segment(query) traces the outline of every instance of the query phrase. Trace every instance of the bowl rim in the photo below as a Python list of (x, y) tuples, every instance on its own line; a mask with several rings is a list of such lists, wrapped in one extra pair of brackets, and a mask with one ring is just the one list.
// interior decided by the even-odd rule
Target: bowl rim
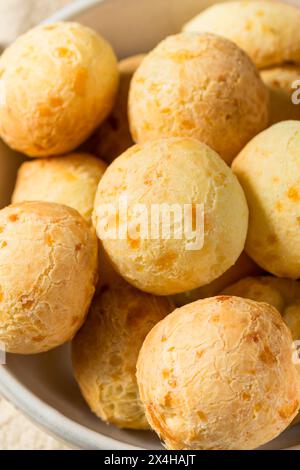
[[(0, 365), (0, 394), (11, 403), (26, 416), (47, 432), (58, 438), (62, 441), (76, 449), (95, 450), (95, 449), (108, 450), (147, 450), (144, 448), (134, 446), (92, 430), (67, 417), (62, 413), (39, 398), (26, 387), (19, 382), (9, 370), (6, 370), (6, 365)], [(78, 0), (73, 3), (66, 6), (60, 9), (55, 13), (44, 20), (39, 24), (46, 24), (64, 21), (72, 21), (73, 17), (85, 12), (99, 4), (111, 2), (115, 0)], [(300, 444), (298, 444), (281, 450), (300, 450)]]
[(48, 17), (43, 21), (39, 24), (46, 24), (53, 23), (61, 21), (70, 21), (72, 17), (73, 17), (87, 11), (92, 8), (102, 3), (109, 3), (114, 0), (78, 0), (60, 9), (52, 15)]
[[(0, 394), (39, 427), (49, 434), (75, 449), (86, 450), (116, 450), (145, 451), (147, 449), (127, 444), (122, 441), (104, 435), (100, 432), (94, 431), (86, 427), (67, 417), (62, 413), (39, 398), (15, 378), (12, 373), (5, 369), (6, 365), (0, 365)], [(281, 449), (282, 450), (300, 450), (300, 444), (282, 449)]]
[(97, 449), (106, 450), (147, 450), (104, 435), (100, 432), (94, 431), (86, 427), (67, 417), (62, 413), (39, 398), (25, 386), (20, 383), (13, 375), (10, 371), (5, 369), (6, 365), (0, 365), (0, 394), (26, 415), (41, 428), (54, 436), (58, 437), (62, 441), (76, 449), (93, 450)]

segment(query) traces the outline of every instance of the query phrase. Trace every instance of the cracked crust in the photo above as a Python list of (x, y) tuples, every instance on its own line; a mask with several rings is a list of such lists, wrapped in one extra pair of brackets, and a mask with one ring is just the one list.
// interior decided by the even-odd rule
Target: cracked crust
[(107, 168), (106, 164), (97, 158), (91, 155), (82, 153), (74, 153), (66, 156), (54, 158), (33, 160), (23, 163), (19, 169), (15, 189), (12, 198), (13, 203), (25, 201), (40, 201), (53, 202), (66, 205), (75, 209), (90, 223), (92, 214), (96, 191), (100, 180)]
[(184, 26), (182, 31), (198, 33), (208, 32), (220, 35), (232, 41), (247, 53), (258, 68), (264, 68), (289, 62), (300, 63), (300, 32), (299, 28), (300, 18), (300, 9), (283, 3), (258, 0), (260, 1), (234, 1), (214, 5), (198, 15)]
[[(300, 282), (287, 279), (281, 279), (269, 276), (264, 276), (262, 277), (248, 277), (239, 281), (226, 288), (223, 292), (224, 295), (232, 295), (253, 300), (260, 302), (265, 302), (275, 307), (280, 312), (285, 323), (290, 330), (294, 341), (300, 341)], [(300, 415), (299, 412), (292, 424), (296, 424), (300, 422)]]
[(136, 378), (136, 364), (139, 351), (146, 336), (153, 326), (173, 310), (173, 305), (165, 298), (152, 296), (141, 292), (133, 288), (123, 281), (116, 287), (111, 286), (104, 288), (94, 300), (87, 321), (73, 341), (73, 363), (75, 375), (83, 395), (93, 412), (100, 418), (121, 428), (136, 429), (144, 430), (149, 428), (139, 396)]
[(92, 30), (79, 24), (66, 22), (48, 25), (41, 25), (22, 36), (2, 54), (0, 61), (1, 104), (0, 109), (0, 135), (10, 147), (33, 157), (45, 157), (67, 153), (79, 146), (101, 124), (111, 111), (118, 88), (118, 76), (117, 61), (111, 46)]
[(219, 450), (243, 450), (255, 448), (277, 437), (291, 422), (300, 407), (300, 375), (292, 360), (292, 338), (278, 311), (270, 305), (230, 296), (220, 296), (198, 301), (176, 310), (153, 328), (146, 338), (140, 353), (137, 366), (137, 375), (141, 399), (145, 407), (148, 421), (169, 449), (184, 450), (212, 449)]
[(23, 354), (33, 354), (47, 351), (70, 340), (81, 326), (86, 317), (87, 311), (95, 291), (97, 264), (97, 240), (93, 231), (76, 211), (68, 207), (46, 202), (25, 202), (12, 205), (0, 211), (0, 339), (5, 345), (8, 352)]
[[(213, 150), (194, 139), (178, 138), (170, 138), (132, 147), (112, 163), (101, 180), (96, 194), (93, 222), (104, 248), (116, 270), (130, 283), (141, 290), (157, 295), (169, 295), (181, 292), (207, 284), (218, 277), (233, 265), (243, 250), (246, 236), (248, 220), (248, 210), (243, 191), (229, 168)], [(127, 232), (125, 238), (108, 239), (103, 229), (106, 223), (111, 223), (112, 219), (101, 210), (105, 204), (112, 204), (117, 210), (118, 219), (120, 222), (120, 196), (128, 199), (128, 227), (139, 229), (140, 219), (134, 211), (137, 203), (145, 205), (151, 222), (151, 211), (154, 204), (158, 204), (161, 210), (163, 204), (170, 206), (177, 204), (181, 210), (185, 203), (195, 208), (197, 204), (204, 204), (204, 246), (200, 243), (198, 249), (188, 249), (188, 238), (183, 232), (181, 239), (174, 239), (174, 219), (168, 224), (168, 218), (159, 217), (159, 237), (142, 237), (137, 234), (133, 240)], [(170, 227), (171, 238), (164, 240), (161, 234)], [(197, 230), (202, 233), (203, 225), (201, 220)]]
[(151, 52), (145, 58), (133, 77), (131, 84), (129, 98), (129, 118), (131, 130), (134, 141), (139, 143), (160, 138), (182, 136), (195, 138), (205, 143), (215, 150), (228, 164), (251, 138), (266, 127), (268, 123), (268, 93), (256, 69), (246, 54), (234, 44), (226, 39), (210, 34), (181, 33), (165, 39)]
[(299, 152), (300, 146), (300, 121), (286, 121), (274, 125), (254, 138), (242, 151), (233, 162), (232, 169), (237, 176), (245, 192), (249, 208), (249, 229), (245, 249), (248, 255), (261, 267), (267, 271), (279, 277), (295, 279), (300, 278), (300, 182), (299, 178), (300, 168)]

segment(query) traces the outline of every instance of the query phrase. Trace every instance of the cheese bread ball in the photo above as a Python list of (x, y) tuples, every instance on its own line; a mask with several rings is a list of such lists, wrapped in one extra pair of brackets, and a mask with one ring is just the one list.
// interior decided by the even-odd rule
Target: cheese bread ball
[(300, 340), (300, 282), (287, 279), (281, 279), (270, 276), (265, 276), (263, 277), (248, 277), (226, 288), (223, 292), (224, 295), (232, 295), (257, 301), (258, 302), (265, 302), (276, 308), (281, 314), (286, 324), (291, 331), (294, 340)]
[(23, 354), (33, 354), (47, 351), (71, 340), (84, 321), (95, 290), (97, 263), (97, 240), (94, 232), (77, 211), (62, 205), (45, 202), (25, 202), (12, 205), (0, 211), (0, 341), (5, 345), (8, 352)]
[(130, 84), (133, 74), (140, 64), (145, 54), (141, 54), (132, 56), (120, 61), (119, 65), (120, 79), (120, 85), (119, 90), (114, 107), (111, 114), (94, 134), (84, 147), (91, 151), (106, 161), (110, 163), (117, 157), (134, 144), (129, 130), (128, 113), (128, 97)]
[(137, 375), (141, 400), (145, 406), (146, 416), (151, 426), (159, 435), (169, 450), (243, 450), (254, 449), (279, 435), (290, 423), (296, 415), (300, 405), (300, 374), (292, 359), (292, 338), (278, 311), (270, 305), (230, 296), (221, 296), (198, 301), (176, 310), (153, 328), (146, 338), (140, 353), (137, 366)]
[[(294, 341), (300, 341), (300, 284), (299, 282), (287, 279), (281, 279), (270, 276), (265, 276), (263, 277), (250, 277), (243, 279), (228, 287), (223, 292), (224, 295), (234, 295), (239, 297), (246, 298), (260, 302), (265, 302), (275, 307), (280, 312), (285, 323), (290, 330)], [(299, 412), (293, 421), (292, 425), (298, 424), (300, 421), (300, 414)]]
[(139, 352), (145, 338), (151, 328), (173, 310), (172, 304), (165, 298), (161, 298), (142, 293), (124, 282), (116, 288), (112, 286), (103, 290), (95, 299), (86, 323), (73, 341), (73, 365), (76, 378), (85, 399), (93, 412), (100, 418), (121, 428), (138, 429), (144, 430), (149, 428), (139, 396), (136, 378), (136, 364)]
[(249, 207), (250, 214), (248, 235), (246, 245), (246, 253), (260, 266), (267, 271), (277, 276), (295, 279), (300, 277), (300, 129), (300, 121), (286, 121), (274, 125), (254, 138), (243, 150), (233, 162), (233, 170), (236, 174), (245, 192)]
[(268, 93), (254, 66), (247, 56), (231, 42), (223, 38), (209, 34), (196, 34), (183, 33), (166, 38), (145, 58), (132, 79), (129, 98), (129, 116), (132, 135), (134, 140), (139, 143), (164, 137), (182, 136), (193, 137), (207, 144), (221, 155), (228, 164), (251, 138), (267, 126), (268, 120)]
[(249, 55), (258, 68), (263, 68), (288, 62), (300, 63), (300, 32), (299, 28), (300, 18), (300, 9), (280, 2), (272, 2), (261, 0), (257, 1), (234, 1), (216, 4), (205, 10), (185, 25), (182, 29), (186, 32), (193, 32), (198, 33), (209, 32), (223, 36), (234, 42)]
[(196, 289), (172, 296), (172, 299), (177, 307), (180, 307), (197, 300), (215, 296), (228, 286), (247, 276), (257, 276), (263, 274), (263, 270), (256, 265), (247, 255), (244, 251), (234, 265), (218, 278), (209, 284)]
[(46, 157), (70, 152), (82, 143), (104, 120), (111, 111), (118, 88), (118, 73), (116, 57), (110, 45), (92, 30), (77, 23), (58, 23), (39, 26), (21, 37), (3, 53), (0, 59), (0, 84), (1, 94), (0, 117), (0, 136), (14, 149), (33, 157)]
[[(300, 66), (292, 65), (284, 65), (275, 67), (261, 71), (261, 77), (267, 87), (268, 87), (270, 96), (270, 125), (281, 121), (290, 120), (300, 120), (300, 107), (298, 102), (300, 94), (299, 94), (300, 78)], [(294, 97), (296, 100), (294, 103)]]
[(95, 196), (98, 184), (106, 169), (106, 164), (92, 155), (79, 153), (75, 153), (62, 157), (55, 157), (47, 159), (38, 159), (26, 162), (22, 164), (19, 170), (16, 184), (12, 200), (13, 203), (25, 201), (44, 201), (60, 203), (71, 207), (75, 209), (90, 223), (92, 214)]
[(244, 194), (236, 178), (228, 167), (216, 153), (207, 146), (194, 139), (180, 138), (170, 138), (133, 146), (112, 163), (100, 181), (95, 201), (93, 220), (99, 238), (114, 267), (127, 281), (143, 291), (158, 295), (169, 295), (183, 292), (207, 284), (217, 278), (233, 265), (243, 250), (247, 231), (248, 219), (248, 210)]

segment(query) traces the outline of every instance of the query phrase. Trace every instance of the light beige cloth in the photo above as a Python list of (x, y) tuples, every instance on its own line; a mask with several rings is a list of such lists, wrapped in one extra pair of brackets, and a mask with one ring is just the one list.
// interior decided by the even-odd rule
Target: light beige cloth
[(74, 0), (0, 0), (0, 42), (1, 46), (6, 45), (12, 41), (18, 36), (23, 33), (60, 8), (66, 5), (74, 2)]
[[(0, 396), (0, 450), (62, 450), (67, 448), (64, 445), (42, 431), (33, 424), (19, 412), (9, 403)], [(61, 7), (75, 0), (0, 0), (0, 46), (3, 47), (12, 41), (19, 35), (23, 33)]]
[(68, 448), (39, 429), (19, 412), (12, 405), (2, 398), (0, 396), (0, 450), (64, 450)]

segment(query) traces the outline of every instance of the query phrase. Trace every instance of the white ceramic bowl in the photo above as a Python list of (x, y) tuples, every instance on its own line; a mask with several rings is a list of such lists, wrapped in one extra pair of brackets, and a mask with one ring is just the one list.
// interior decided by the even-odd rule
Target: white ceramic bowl
[[(0, 392), (39, 425), (76, 448), (85, 449), (126, 450), (141, 449), (161, 449), (160, 442), (153, 433), (122, 431), (112, 426), (107, 426), (95, 417), (89, 410), (81, 396), (72, 375), (70, 360), (70, 349), (67, 345), (48, 353), (35, 356), (27, 356), (7, 355), (7, 365), (0, 367)], [(209, 0), (80, 0), (59, 12), (47, 21), (74, 20), (90, 26), (97, 30), (111, 42), (120, 58), (151, 49), (162, 38), (180, 30), (181, 25), (204, 8), (217, 1)], [(0, 142), (0, 209), (9, 203), (17, 169), (24, 157), (14, 153)], [(296, 447), (300, 448), (300, 427), (296, 426), (290, 429), (264, 448), (277, 449)], [(300, 1), (293, 0), (294, 4)]]

